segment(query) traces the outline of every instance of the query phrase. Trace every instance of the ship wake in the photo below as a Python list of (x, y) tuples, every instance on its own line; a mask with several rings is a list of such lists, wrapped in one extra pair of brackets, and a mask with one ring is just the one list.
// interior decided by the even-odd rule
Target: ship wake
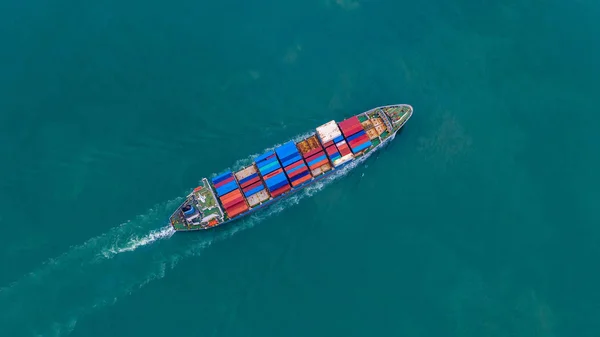
[[(41, 267), (8, 286), (0, 289), (0, 306), (11, 309), (0, 317), (0, 325), (7, 334), (12, 336), (23, 335), (63, 336), (75, 329), (79, 319), (101, 308), (116, 303), (119, 299), (132, 293), (154, 281), (163, 278), (183, 260), (201, 255), (204, 250), (217, 242), (225, 240), (256, 225), (313, 195), (335, 180), (343, 176), (367, 158), (365, 156), (295, 194), (276, 202), (266, 209), (215, 230), (201, 232), (194, 234), (173, 236), (174, 230), (165, 223), (172, 210), (182, 202), (183, 198), (177, 198), (157, 205), (144, 214), (122, 224), (105, 233), (69, 250), (65, 253), (44, 263)], [(239, 162), (234, 165), (241, 166), (248, 165), (255, 156), (251, 156)], [(59, 301), (64, 308), (59, 311), (54, 309)], [(306, 134), (294, 138), (301, 139), (310, 136)]]

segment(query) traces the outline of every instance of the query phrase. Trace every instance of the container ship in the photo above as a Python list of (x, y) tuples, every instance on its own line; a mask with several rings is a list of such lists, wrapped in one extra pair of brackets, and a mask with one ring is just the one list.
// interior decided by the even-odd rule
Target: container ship
[(170, 217), (170, 222), (175, 231), (193, 231), (210, 229), (247, 216), (332, 174), (347, 165), (371, 152), (379, 150), (386, 144), (390, 142), (412, 115), (413, 108), (405, 103), (378, 107), (351, 117), (339, 122), (332, 120), (316, 128), (315, 132), (298, 142), (290, 141), (253, 159), (253, 163), (236, 172), (228, 171), (220, 174), (211, 179), (202, 178), (200, 183)]

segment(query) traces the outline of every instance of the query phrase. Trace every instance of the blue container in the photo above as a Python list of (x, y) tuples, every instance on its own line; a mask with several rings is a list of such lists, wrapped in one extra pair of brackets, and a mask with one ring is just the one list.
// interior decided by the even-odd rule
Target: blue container
[(244, 184), (245, 182), (249, 181), (254, 178), (258, 176), (258, 173), (254, 173), (247, 177), (240, 180), (239, 181), (240, 184)]
[(286, 160), (290, 155), (294, 155), (295, 153), (295, 152), (287, 150), (286, 150), (278, 153), (277, 156), (280, 161)]
[(365, 134), (366, 132), (363, 130), (361, 130), (361, 131), (347, 138), (348, 143), (349, 142)]
[(342, 135), (339, 136), (335, 138), (334, 138), (333, 142), (334, 140), (334, 143), (337, 143), (343, 141), (344, 139)]
[(278, 157), (281, 158), (285, 157), (295, 152), (297, 152), (297, 149), (294, 141), (290, 141), (275, 149), (276, 152)]
[(289, 160), (290, 159), (296, 156), (300, 156), (300, 154), (297, 150), (296, 152), (294, 152), (282, 158), (280, 158), (280, 160), (282, 163)]
[(309, 173), (310, 175), (310, 171), (308, 170), (295, 176), (291, 178), (291, 182), (293, 182), (303, 177), (308, 175)]
[(234, 181), (232, 181), (220, 187), (216, 188), (217, 195), (219, 196), (219, 197), (228, 193), (236, 189), (237, 189), (237, 183)]
[(301, 160), (302, 157), (298, 154), (296, 154), (296, 155), (289, 159), (289, 160), (282, 162), (282, 165), (284, 168), (295, 163), (300, 160)]
[(247, 197), (249, 197), (263, 190), (264, 188), (264, 186), (262, 185), (260, 185), (246, 192), (244, 192), (244, 195)]
[(287, 181), (283, 181), (279, 183), (274, 185), (275, 186), (269, 187), (269, 191), (271, 191), (271, 192), (276, 190), (284, 186), (288, 185), (288, 183)]
[(261, 168), (274, 162), (277, 162), (277, 158), (275, 157), (273, 157), (273, 158), (261, 161), (260, 163), (257, 163), (257, 167)]
[(216, 184), (232, 176), (232, 172), (230, 171), (224, 173), (220, 175), (219, 175), (212, 179), (213, 184)]
[(290, 174), (307, 166), (304, 163), (300, 165), (289, 170), (286, 170), (287, 173)]
[(273, 151), (269, 151), (264, 154), (259, 156), (256, 158), (255, 159), (255, 163), (259, 163), (259, 162), (264, 160), (265, 159), (269, 156), (275, 153)]
[(331, 161), (333, 161), (339, 158), (341, 158), (341, 154), (340, 153), (336, 153), (330, 157)]
[(352, 148), (352, 150), (355, 154), (356, 153), (362, 150), (363, 150), (368, 147), (371, 146), (371, 142), (369, 141), (366, 142), (362, 144), (357, 146), (358, 147)]
[(280, 182), (283, 181), (287, 180), (285, 173), (281, 172), (281, 173), (274, 176), (269, 179), (266, 180), (267, 185), (270, 186), (271, 186)]
[(259, 169), (261, 173), (263, 176), (268, 174), (280, 168), (281, 167), (277, 161), (276, 161), (264, 166)]
[(325, 159), (326, 159), (326, 155), (324, 154), (320, 156), (319, 157), (312, 160), (313, 161), (308, 162), (308, 165), (311, 166)]

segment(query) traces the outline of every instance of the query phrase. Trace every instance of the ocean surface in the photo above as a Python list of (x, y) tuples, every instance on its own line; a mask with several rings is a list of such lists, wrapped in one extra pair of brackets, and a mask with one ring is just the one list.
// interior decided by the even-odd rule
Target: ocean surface
[[(269, 1), (141, 1), (5, 0), (0, 7), (0, 336), (261, 336), (401, 336), (405, 337), (600, 336), (600, 315), (600, 122), (598, 104), (600, 81), (600, 6), (597, 1), (347, 0)], [(378, 105), (411, 103), (415, 113), (391, 145), (362, 164), (251, 217), (213, 231), (173, 234), (166, 218), (200, 180), (243, 165), (268, 148), (305, 134), (331, 119), (340, 120)]]

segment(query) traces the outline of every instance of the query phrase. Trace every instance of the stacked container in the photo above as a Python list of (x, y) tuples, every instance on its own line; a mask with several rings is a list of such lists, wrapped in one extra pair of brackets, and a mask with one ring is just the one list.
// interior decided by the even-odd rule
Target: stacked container
[(275, 151), (293, 187), (298, 186), (310, 180), (312, 176), (301, 156), (294, 141), (290, 141), (275, 149)]
[(231, 171), (229, 171), (211, 179), (218, 197), (226, 212), (228, 217), (232, 218), (243, 213), (249, 209), (245, 199), (240, 190), (237, 182)]
[(319, 141), (315, 135), (314, 135), (296, 144), (298, 149), (299, 149), (308, 164), (310, 157), (310, 160), (313, 164), (309, 166), (312, 176), (317, 176), (330, 170), (331, 168), (329, 161), (319, 161), (315, 162), (314, 160), (320, 158), (324, 153), (323, 149)]
[(358, 153), (366, 149), (372, 145), (369, 137), (366, 133), (364, 129), (357, 116), (355, 116), (350, 118), (339, 123), (339, 127), (340, 127), (351, 149), (354, 154)]
[(290, 190), (291, 189), (286, 176), (280, 164), (274, 151), (270, 151), (254, 159), (255, 163), (259, 170), (263, 178), (272, 197), (276, 197)]
[(240, 185), (250, 207), (253, 207), (260, 203), (265, 201), (269, 199), (269, 194), (268, 194), (255, 166), (253, 165), (234, 173)]
[[(317, 133), (322, 143), (329, 158), (335, 167), (339, 166), (353, 159), (352, 153), (348, 150), (341, 132), (334, 120), (317, 127)], [(344, 153), (341, 152), (343, 148)]]

